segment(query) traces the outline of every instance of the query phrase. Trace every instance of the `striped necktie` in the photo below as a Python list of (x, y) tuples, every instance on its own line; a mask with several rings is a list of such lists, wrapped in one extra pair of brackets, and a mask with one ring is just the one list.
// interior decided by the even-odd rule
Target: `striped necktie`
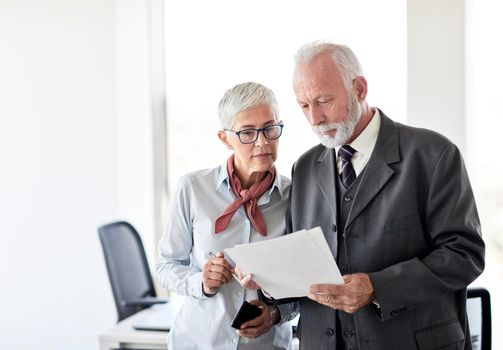
[(353, 183), (356, 178), (356, 174), (354, 169), (351, 163), (351, 159), (356, 151), (355, 149), (348, 145), (344, 145), (338, 150), (338, 155), (341, 159), (341, 167), (342, 167), (340, 175), (342, 182), (346, 189)]

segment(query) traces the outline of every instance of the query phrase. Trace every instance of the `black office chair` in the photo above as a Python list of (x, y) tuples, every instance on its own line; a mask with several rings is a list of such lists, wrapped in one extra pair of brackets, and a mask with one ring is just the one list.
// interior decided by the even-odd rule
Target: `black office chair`
[(165, 303), (168, 299), (161, 299), (157, 298), (141, 238), (133, 226), (126, 222), (115, 222), (99, 227), (98, 231), (104, 254), (107, 269), (114, 297), (118, 315), (118, 322), (145, 308), (149, 307), (154, 304)]
[(491, 350), (491, 312), (490, 295), (487, 289), (481, 288), (469, 288), (467, 292), (467, 310), (471, 336), (472, 345), (474, 350)]

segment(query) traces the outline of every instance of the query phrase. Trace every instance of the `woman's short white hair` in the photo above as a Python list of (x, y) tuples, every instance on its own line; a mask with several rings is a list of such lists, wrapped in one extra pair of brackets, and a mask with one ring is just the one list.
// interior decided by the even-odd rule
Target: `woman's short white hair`
[(355, 78), (364, 75), (359, 60), (350, 48), (346, 46), (329, 42), (317, 41), (313, 41), (302, 46), (297, 52), (295, 56), (295, 65), (296, 67), (303, 63), (307, 63), (316, 57), (321, 54), (328, 53), (338, 68), (343, 78), (347, 91), (351, 91), (352, 87), (352, 83)]
[(237, 85), (226, 91), (219, 103), (218, 108), (218, 115), (223, 129), (230, 129), (237, 114), (247, 109), (266, 104), (270, 106), (276, 120), (278, 119), (279, 113), (279, 108), (274, 94), (271, 89), (268, 88), (261, 84), (253, 82), (246, 82)]

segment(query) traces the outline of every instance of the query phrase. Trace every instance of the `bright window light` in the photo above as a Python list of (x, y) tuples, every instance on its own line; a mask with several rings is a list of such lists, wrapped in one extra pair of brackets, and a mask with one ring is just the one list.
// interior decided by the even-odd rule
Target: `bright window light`
[(292, 164), (305, 151), (318, 143), (296, 102), (291, 85), (291, 78), (293, 67), (293, 56), (297, 48), (309, 41), (323, 39), (345, 44), (352, 48), (360, 59), (369, 84), (368, 100), (370, 105), (379, 107), (392, 118), (398, 121), (405, 121), (406, 78), (406, 2), (361, 0), (357, 1), (291, 1), (286, 6), (281, 2), (260, 0), (248, 2), (226, 1), (174, 1), (165, 3), (167, 111), (168, 115), (169, 183), (171, 190), (181, 175), (193, 170), (213, 167), (224, 162), (229, 154), (217, 137), (218, 127), (217, 104), (225, 91), (236, 84), (246, 81), (256, 81), (273, 89), (279, 102), (281, 118), (285, 125), (276, 164), (280, 173), (289, 176)]

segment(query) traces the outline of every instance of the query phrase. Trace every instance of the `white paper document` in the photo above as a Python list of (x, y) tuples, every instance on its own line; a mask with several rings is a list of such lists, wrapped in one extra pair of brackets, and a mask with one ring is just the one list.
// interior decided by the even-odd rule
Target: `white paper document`
[(320, 227), (307, 230), (303, 230), (277, 238), (259, 242), (239, 245), (223, 250), (233, 260), (240, 269), (253, 275), (253, 280), (272, 296), (277, 299), (289, 297), (299, 297), (306, 296), (309, 292), (309, 287), (314, 284), (344, 284), (342, 277)]

